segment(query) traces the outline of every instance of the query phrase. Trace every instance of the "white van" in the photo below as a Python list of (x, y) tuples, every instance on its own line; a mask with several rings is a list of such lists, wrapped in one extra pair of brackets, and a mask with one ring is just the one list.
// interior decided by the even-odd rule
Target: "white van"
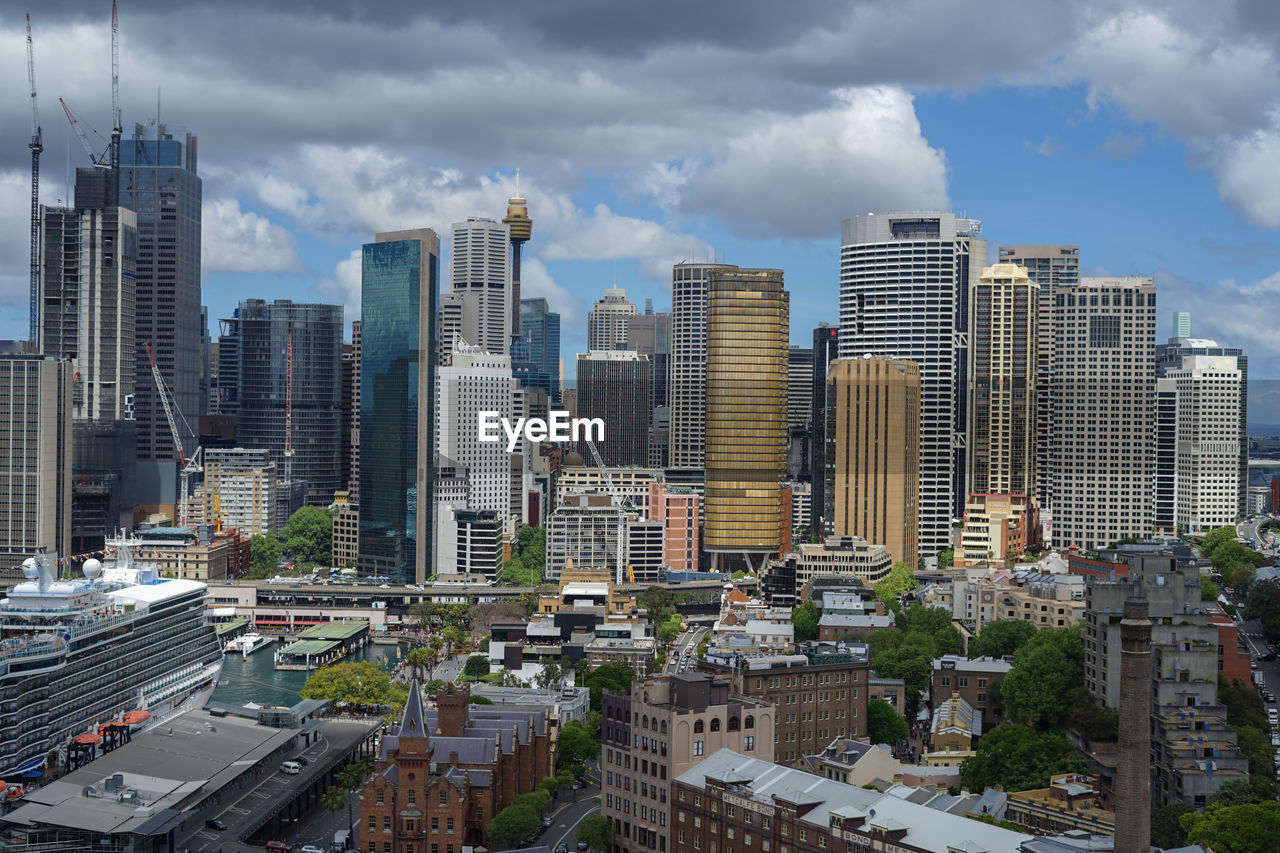
[(283, 773), (291, 775), (296, 775), (300, 773), (302, 765), (296, 761), (289, 760), (282, 763), (280, 768)]

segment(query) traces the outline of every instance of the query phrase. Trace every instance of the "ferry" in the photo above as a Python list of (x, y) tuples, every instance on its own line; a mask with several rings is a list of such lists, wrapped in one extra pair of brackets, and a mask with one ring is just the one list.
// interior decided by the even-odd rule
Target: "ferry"
[(239, 652), (245, 657), (275, 642), (274, 638), (251, 632), (242, 635), (229, 642), (226, 648), (227, 653)]
[(47, 766), (90, 761), (105, 736), (109, 742), (164, 723), (177, 714), (203, 707), (216, 687), (223, 662), (215, 627), (206, 617), (206, 584), (194, 580), (161, 578), (155, 565), (135, 565), (133, 551), (141, 541), (117, 537), (106, 544), (116, 552), (115, 564), (106, 568), (98, 559), (86, 559), (77, 576), (60, 577), (57, 555), (43, 552), (25, 560), (21, 568), (25, 580), (12, 586), (0, 603), (0, 779), (10, 782), (40, 777)]

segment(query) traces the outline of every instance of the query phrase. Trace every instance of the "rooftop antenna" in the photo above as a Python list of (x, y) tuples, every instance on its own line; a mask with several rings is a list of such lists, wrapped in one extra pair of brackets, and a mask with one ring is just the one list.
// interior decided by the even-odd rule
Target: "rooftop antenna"
[(112, 1), (111, 34), (112, 74), (112, 118), (113, 122), (111, 134), (110, 159), (109, 163), (113, 174), (109, 180), (109, 185), (112, 196), (109, 202), (113, 205), (118, 202), (120, 154), (120, 144), (122, 136), (122, 122), (119, 98), (119, 30), (117, 6), (117, 0)]
[(27, 13), (26, 24), (26, 49), (32, 117), (32, 132), (29, 144), (31, 155), (30, 271), (29, 335), (32, 346), (38, 348), (40, 319), (39, 292), (40, 243), (39, 180), (39, 161), (43, 148), (42, 130), (39, 119), (34, 71), (33, 47), (30, 17)]
[(520, 169), (517, 167), (515, 171), (515, 196), (520, 197), (519, 187), (519, 183)]

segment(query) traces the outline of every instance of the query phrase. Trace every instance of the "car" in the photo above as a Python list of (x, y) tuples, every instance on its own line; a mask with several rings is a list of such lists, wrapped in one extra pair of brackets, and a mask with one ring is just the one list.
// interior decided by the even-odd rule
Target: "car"
[(554, 826), (554, 819), (550, 817), (544, 817), (541, 823), (544, 828)]
[(589, 848), (589, 843), (582, 841), (577, 841), (577, 851), (587, 851)]
[(278, 841), (268, 841), (265, 845), (266, 850), (271, 851), (274, 853), (290, 853), (292, 848), (286, 843)]
[(568, 853), (568, 844), (562, 841), (555, 848), (554, 853)]
[(314, 845), (306, 845), (301, 848), (301, 853), (324, 853), (326, 852), (319, 847)]
[(205, 821), (205, 827), (211, 829), (219, 831), (226, 831), (228, 828), (227, 824), (218, 819), (210, 819)]

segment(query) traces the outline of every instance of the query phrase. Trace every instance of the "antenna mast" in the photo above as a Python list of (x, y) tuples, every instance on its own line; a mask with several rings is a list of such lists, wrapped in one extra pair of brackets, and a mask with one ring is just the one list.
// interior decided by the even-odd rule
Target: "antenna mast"
[(111, 32), (112, 80), (112, 115), (113, 121), (111, 138), (110, 161), (110, 167), (117, 175), (111, 180), (118, 185), (119, 155), (120, 142), (122, 137), (122, 122), (119, 98), (119, 32), (117, 2), (113, 0), (112, 7)]
[(29, 145), (31, 152), (30, 270), (29, 335), (32, 345), (39, 350), (40, 307), (39, 303), (40, 279), (40, 220), (39, 197), (39, 159), (43, 150), (42, 131), (39, 119), (34, 71), (33, 46), (29, 12), (26, 17), (26, 48), (32, 115), (32, 133)]
[(292, 486), (292, 459), (293, 455), (292, 442), (292, 400), (293, 366), (292, 332), (290, 332), (287, 337), (286, 358), (286, 394), (284, 455), (285, 467), (285, 480)]

